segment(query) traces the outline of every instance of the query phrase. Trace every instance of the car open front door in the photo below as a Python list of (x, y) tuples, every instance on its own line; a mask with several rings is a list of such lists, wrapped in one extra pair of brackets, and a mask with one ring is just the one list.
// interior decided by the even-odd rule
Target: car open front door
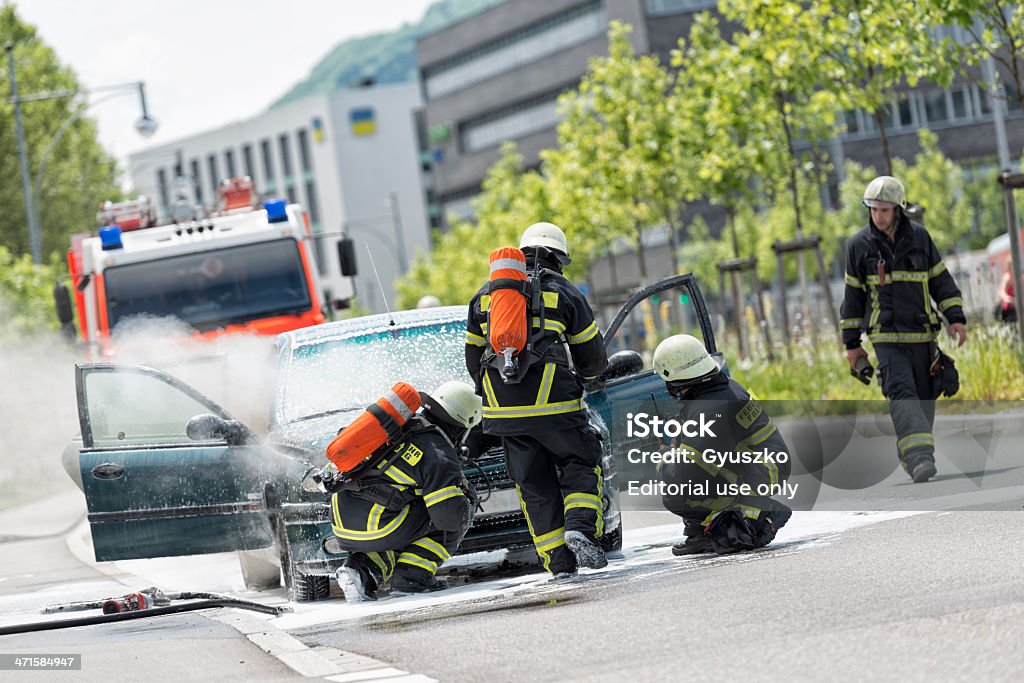
[(192, 440), (186, 433), (186, 426), (195, 415), (212, 414), (229, 421), (232, 417), (216, 404), (168, 374), (142, 366), (91, 364), (76, 367), (76, 386), (83, 447), (78, 458), (97, 561), (197, 554), (269, 547), (273, 538), (264, 508), (263, 483), (266, 479), (258, 446), (220, 439)]
[(710, 353), (717, 356), (717, 351), (711, 319), (695, 276), (687, 274), (661, 280), (634, 293), (622, 306), (605, 331), (605, 343), (611, 357), (613, 376), (602, 390), (588, 393), (587, 401), (604, 419), (610, 434), (612, 458), (618, 459), (630, 448), (657, 447), (656, 439), (637, 439), (626, 434), (627, 413), (665, 414), (674, 409), (664, 383), (649, 366), (651, 356), (659, 341), (673, 334), (686, 333), (701, 339)]

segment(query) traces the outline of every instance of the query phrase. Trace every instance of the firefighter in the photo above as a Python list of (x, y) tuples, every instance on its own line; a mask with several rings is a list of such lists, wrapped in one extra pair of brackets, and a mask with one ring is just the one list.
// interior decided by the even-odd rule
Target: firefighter
[(333, 530), (343, 548), (351, 553), (337, 573), (338, 582), (348, 601), (377, 600), (376, 592), (390, 579), (393, 594), (430, 592), (446, 588), (445, 584), (434, 577), (438, 569), (456, 551), (472, 520), (473, 496), (463, 476), (458, 449), (469, 430), (481, 422), (481, 400), (465, 382), (451, 381), (441, 385), (431, 394), (419, 393), (424, 407), (408, 420), (404, 436), (386, 458), (357, 480), (357, 486), (336, 491), (332, 497)]
[(925, 482), (935, 475), (933, 424), (936, 398), (943, 392), (949, 395), (956, 392), (942, 381), (950, 378), (951, 361), (940, 353), (936, 340), (941, 323), (932, 300), (949, 323), (949, 333), (961, 347), (968, 337), (961, 293), (924, 226), (911, 222), (905, 212), (907, 204), (904, 186), (895, 178), (883, 175), (869, 182), (862, 200), (869, 209), (869, 223), (849, 240), (846, 257), (845, 293), (841, 308), (842, 339), (851, 369), (866, 361), (867, 354), (860, 342), (865, 331), (876, 352), (881, 390), (887, 399), (897, 438), (897, 453), (902, 466), (915, 483)]
[[(487, 284), (470, 300), (466, 342), (466, 364), (483, 398), (483, 432), (502, 438), (510, 478), (515, 482), (534, 545), (545, 569), (559, 578), (575, 575), (577, 567), (602, 568), (608, 563), (599, 541), (603, 532), (601, 444), (599, 434), (589, 424), (583, 405), (583, 383), (600, 376), (608, 362), (601, 333), (585, 296), (561, 274), (570, 261), (567, 239), (560, 227), (544, 222), (531, 225), (522, 235), (519, 247), (524, 253), (531, 280), (540, 286), (543, 295), (533, 299), (544, 309), (532, 311), (530, 317), (538, 326), (531, 344), (536, 359), (531, 361), (520, 382), (506, 384), (487, 339), (490, 297)], [(543, 332), (538, 325), (543, 318)]]
[[(792, 472), (788, 446), (762, 405), (740, 383), (723, 373), (720, 363), (708, 353), (702, 342), (693, 336), (681, 334), (667, 338), (658, 345), (653, 356), (654, 370), (666, 383), (669, 394), (680, 402), (680, 414), (671, 418), (707, 425), (707, 431), (688, 430), (696, 436), (683, 436), (675, 446), (678, 457), (660, 467), (662, 481), (669, 485), (689, 485), (688, 494), (676, 495), (666, 491), (662, 505), (683, 519), (686, 539), (672, 546), (674, 556), (710, 553), (726, 554), (763, 547), (773, 540), (778, 529), (785, 525), (791, 515), (790, 507), (770, 497), (772, 491), (779, 491)], [(739, 463), (740, 454), (757, 455)]]

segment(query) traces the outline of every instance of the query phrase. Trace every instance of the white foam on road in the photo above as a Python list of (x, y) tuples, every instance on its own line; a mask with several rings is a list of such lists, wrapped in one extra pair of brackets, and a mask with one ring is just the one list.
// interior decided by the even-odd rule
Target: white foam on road
[[(283, 630), (301, 629), (323, 624), (357, 620), (368, 617), (412, 611), (470, 601), (512, 597), (519, 593), (535, 594), (550, 591), (561, 591), (574, 584), (551, 583), (548, 573), (538, 572), (528, 575), (493, 579), (451, 588), (439, 593), (388, 599), (376, 602), (347, 603), (339, 600), (294, 604), (294, 612), (269, 620), (271, 624)], [(682, 524), (676, 522), (626, 531), (622, 559), (614, 559), (606, 569), (585, 571), (581, 586), (605, 573), (622, 574), (653, 561), (663, 561), (670, 558), (677, 563), (693, 562), (695, 558), (672, 558), (670, 544), (681, 539)], [(903, 511), (899, 512), (797, 512), (775, 540), (779, 545), (807, 541), (827, 542), (843, 532), (858, 527), (913, 515), (918, 512)], [(666, 519), (676, 519), (671, 514), (665, 513)]]

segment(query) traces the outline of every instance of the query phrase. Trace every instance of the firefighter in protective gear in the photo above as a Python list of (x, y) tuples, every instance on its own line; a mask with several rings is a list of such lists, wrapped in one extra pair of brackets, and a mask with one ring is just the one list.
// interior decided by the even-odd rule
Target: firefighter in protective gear
[(331, 503), (333, 530), (343, 548), (351, 553), (337, 573), (339, 584), (348, 601), (377, 600), (376, 592), (390, 579), (393, 593), (416, 593), (434, 591), (447, 587), (434, 577), (439, 567), (456, 551), (472, 520), (473, 495), (462, 473), (459, 448), (469, 430), (481, 422), (481, 400), (469, 385), (462, 382), (446, 382), (430, 394), (421, 393), (423, 408), (408, 421), (403, 437), (387, 457), (348, 487), (334, 493)]
[(851, 368), (868, 355), (861, 345), (862, 333), (872, 342), (878, 361), (878, 374), (883, 394), (889, 399), (889, 409), (895, 427), (899, 460), (914, 482), (924, 482), (936, 474), (934, 454), (934, 401), (943, 390), (943, 364), (951, 362), (938, 350), (937, 337), (941, 325), (939, 313), (949, 322), (949, 333), (961, 345), (968, 339), (961, 293), (926, 229), (907, 218), (905, 188), (896, 178), (881, 175), (867, 186), (862, 203), (869, 208), (869, 222), (847, 242), (845, 289), (841, 310), (842, 339)]
[[(701, 341), (689, 335), (676, 335), (663, 340), (654, 352), (653, 363), (655, 371), (666, 383), (669, 393), (680, 402), (679, 421), (696, 420), (699, 424), (709, 423), (709, 428), (691, 437), (683, 435), (675, 447), (682, 456), (675, 463), (661, 465), (660, 474), (665, 484), (691, 484), (683, 490), (704, 492), (697, 495), (663, 495), (663, 505), (684, 520), (685, 540), (672, 546), (675, 556), (714, 552), (724, 554), (763, 547), (773, 540), (778, 529), (785, 525), (791, 515), (790, 507), (770, 497), (789, 478), (791, 471), (788, 446), (764, 408), (740, 383), (724, 374), (718, 361), (709, 354)], [(735, 463), (741, 454), (759, 455), (754, 462)], [(720, 454), (737, 456), (723, 459)]]
[(543, 334), (538, 316), (531, 316), (539, 337), (532, 348), (541, 350), (539, 360), (532, 361), (519, 383), (505, 383), (498, 369), (489, 361), (488, 310), (491, 298), (486, 285), (470, 300), (466, 340), (466, 364), (483, 398), (483, 432), (502, 438), (509, 473), (516, 486), (536, 549), (546, 570), (557, 576), (573, 575), (579, 566), (599, 569), (608, 563), (599, 541), (604, 533), (602, 451), (599, 433), (590, 426), (583, 405), (583, 383), (599, 376), (608, 364), (603, 338), (585, 296), (561, 274), (570, 259), (565, 233), (552, 223), (537, 223), (524, 230), (519, 247), (526, 256), (527, 267), (543, 295), (536, 300), (543, 306)]

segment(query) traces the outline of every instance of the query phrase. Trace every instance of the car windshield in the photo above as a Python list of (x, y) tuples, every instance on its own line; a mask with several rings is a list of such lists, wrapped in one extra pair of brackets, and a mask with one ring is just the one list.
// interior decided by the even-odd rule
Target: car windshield
[(114, 266), (105, 270), (104, 277), (111, 329), (126, 317), (145, 314), (158, 317), (173, 316), (202, 331), (274, 315), (299, 312), (310, 309), (310, 296), (296, 242), (289, 238), (274, 241), (182, 255), (166, 259)]
[(419, 390), (429, 392), (442, 382), (454, 379), (471, 381), (464, 364), (465, 322), (453, 321), (390, 330), (338, 340), (329, 340), (297, 347), (292, 353), (279, 398), (283, 403), (284, 421), (289, 422), (319, 414), (364, 408), (375, 401), (397, 381), (406, 381)]

